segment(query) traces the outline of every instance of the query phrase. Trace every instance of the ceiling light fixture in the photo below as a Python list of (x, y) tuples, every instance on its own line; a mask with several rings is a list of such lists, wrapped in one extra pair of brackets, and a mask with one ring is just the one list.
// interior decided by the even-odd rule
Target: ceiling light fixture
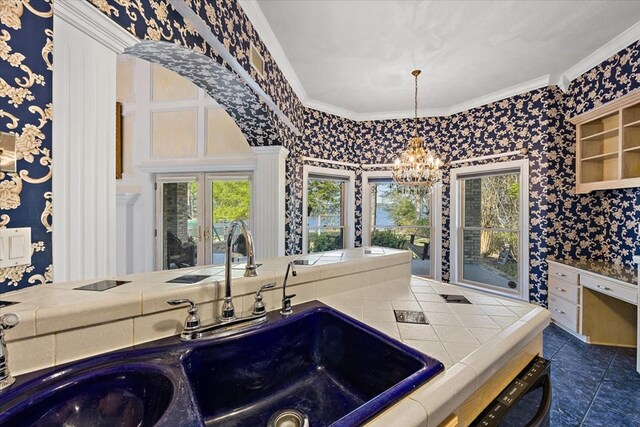
[(411, 72), (415, 79), (415, 101), (414, 132), (413, 136), (409, 139), (407, 148), (397, 157), (393, 165), (393, 182), (405, 188), (415, 190), (430, 188), (441, 179), (441, 173), (440, 169), (442, 162), (438, 156), (433, 152), (424, 148), (424, 139), (418, 136), (418, 117), (417, 113), (418, 105), (418, 77), (422, 71), (415, 70)]

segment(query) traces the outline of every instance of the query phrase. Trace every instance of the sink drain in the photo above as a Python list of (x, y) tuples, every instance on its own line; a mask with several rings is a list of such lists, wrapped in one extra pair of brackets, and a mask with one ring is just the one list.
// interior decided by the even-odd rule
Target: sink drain
[(271, 417), (268, 422), (267, 427), (309, 427), (309, 419), (307, 415), (297, 410), (293, 409), (287, 409), (275, 413)]

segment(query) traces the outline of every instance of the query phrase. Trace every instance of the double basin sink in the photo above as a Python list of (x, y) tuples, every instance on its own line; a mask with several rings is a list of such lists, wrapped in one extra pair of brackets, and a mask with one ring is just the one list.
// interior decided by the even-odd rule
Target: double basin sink
[(0, 393), (0, 425), (7, 427), (42, 426), (116, 426), (121, 427), (158, 426), (173, 427), (204, 426), (358, 426), (443, 370), (441, 363), (373, 329), (318, 302), (312, 302), (296, 307), (297, 314), (285, 318), (276, 312), (269, 313), (270, 319), (259, 327), (227, 337), (186, 343), (176, 342), (175, 338), (161, 341), (153, 347), (121, 351), (64, 366), (16, 383), (12, 388)]

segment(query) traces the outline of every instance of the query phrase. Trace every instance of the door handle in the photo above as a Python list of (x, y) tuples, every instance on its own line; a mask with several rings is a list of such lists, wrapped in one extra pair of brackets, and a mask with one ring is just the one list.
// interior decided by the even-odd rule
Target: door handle
[(556, 275), (560, 277), (565, 277), (566, 275), (562, 273), (556, 272)]
[(555, 309), (555, 311), (561, 314), (566, 314), (565, 312), (559, 309)]
[(558, 287), (556, 287), (556, 290), (563, 292), (564, 292), (566, 291), (562, 288)]
[(604, 290), (611, 290), (611, 288), (605, 286), (599, 285), (597, 285), (598, 288)]

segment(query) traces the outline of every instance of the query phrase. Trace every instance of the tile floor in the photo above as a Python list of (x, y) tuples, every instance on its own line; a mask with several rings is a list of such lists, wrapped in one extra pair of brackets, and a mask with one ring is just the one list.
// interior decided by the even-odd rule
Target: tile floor
[(636, 349), (603, 346), (587, 345), (552, 323), (544, 332), (544, 357), (552, 361), (552, 387), (553, 393), (550, 425), (554, 427), (585, 426), (600, 426), (625, 427), (640, 426), (640, 375), (636, 371)]

